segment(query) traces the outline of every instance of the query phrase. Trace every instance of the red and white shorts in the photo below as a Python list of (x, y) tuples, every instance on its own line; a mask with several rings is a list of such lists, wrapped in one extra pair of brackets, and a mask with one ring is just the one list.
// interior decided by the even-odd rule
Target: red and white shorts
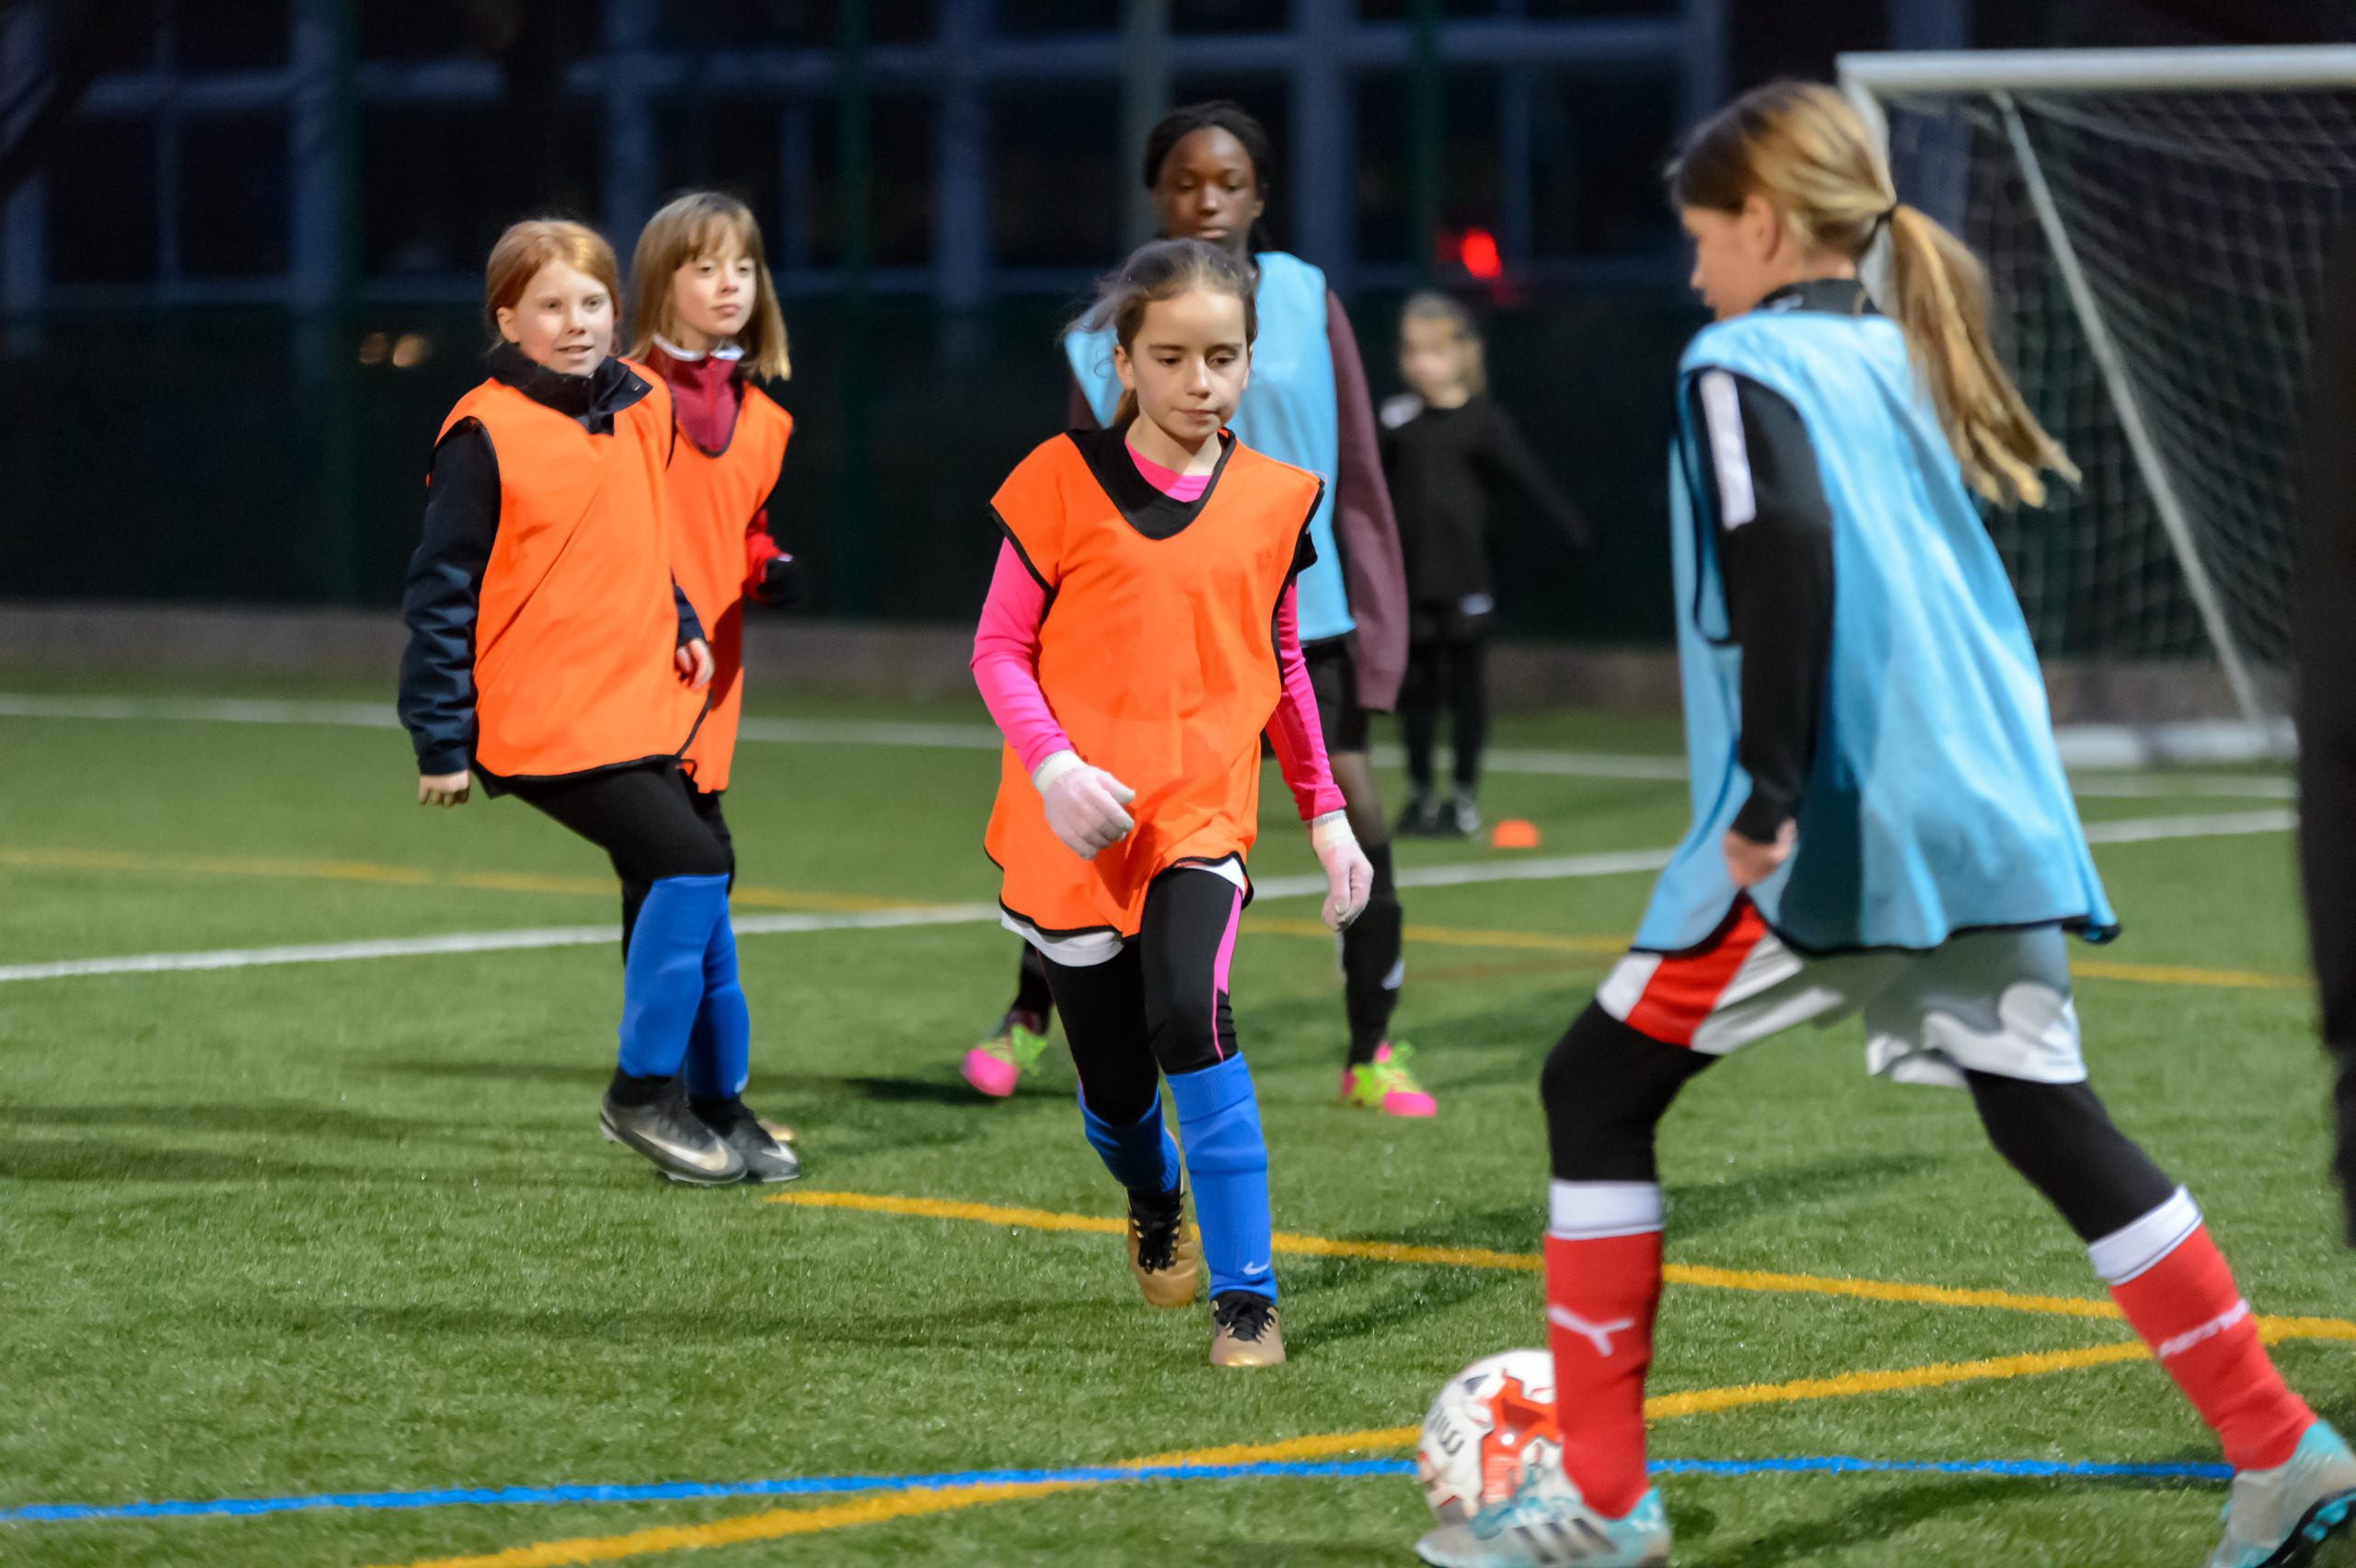
[(1928, 952), (1884, 950), (1806, 958), (1786, 948), (1746, 899), (1708, 945), (1679, 954), (1632, 953), (1617, 963), (1599, 991), (1598, 1001), (1609, 1014), (1654, 1040), (1715, 1055), (1727, 1055), (1806, 1022), (1819, 1028), (1862, 1014), (1869, 1071), (1900, 1081), (1958, 1085), (1965, 1068), (2037, 1082), (2073, 1083), (2086, 1078), (2062, 932), (2054, 926), (1961, 934)]

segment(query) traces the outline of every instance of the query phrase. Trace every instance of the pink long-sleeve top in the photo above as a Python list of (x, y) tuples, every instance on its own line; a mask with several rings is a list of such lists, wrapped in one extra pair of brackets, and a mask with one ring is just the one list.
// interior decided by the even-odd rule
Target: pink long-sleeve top
[[(1047, 594), (1010, 544), (1002, 542), (976, 637), (971, 668), (994, 721), (1029, 772), (1058, 751), (1075, 749), (1050, 709), (1037, 678), (1038, 629), (1046, 608)], [(1299, 637), (1295, 590), (1288, 583), (1274, 621), (1282, 681), (1278, 705), (1265, 732), (1303, 822), (1344, 809), (1344, 799), (1332, 775), (1312, 688)], [(1150, 462), (1133, 451), (1129, 454), (1145, 478), (1166, 494), (1184, 502), (1198, 499), (1207, 483), (1207, 476), (1186, 477)]]

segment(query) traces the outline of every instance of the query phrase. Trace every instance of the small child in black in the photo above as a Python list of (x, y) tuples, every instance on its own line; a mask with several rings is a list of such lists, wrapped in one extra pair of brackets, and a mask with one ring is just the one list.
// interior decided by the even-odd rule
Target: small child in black
[[(1409, 663), (1398, 700), (1412, 791), (1398, 827), (1401, 835), (1473, 835), (1482, 827), (1476, 797), (1486, 724), (1485, 642), (1496, 602), (1487, 539), (1489, 500), (1499, 481), (1513, 484), (1552, 527), (1580, 548), (1589, 544), (1587, 525), (1539, 464), (1509, 418), (1486, 394), (1484, 345), (1468, 309), (1452, 298), (1426, 291), (1409, 298), (1403, 313), (1400, 362), (1403, 377), (1413, 390), (1386, 401), (1380, 411), (1382, 457), (1397, 515), (1411, 605)], [(1438, 714), (1444, 700), (1450, 712), (1455, 759), (1453, 793), (1444, 802), (1435, 792), (1434, 762)]]

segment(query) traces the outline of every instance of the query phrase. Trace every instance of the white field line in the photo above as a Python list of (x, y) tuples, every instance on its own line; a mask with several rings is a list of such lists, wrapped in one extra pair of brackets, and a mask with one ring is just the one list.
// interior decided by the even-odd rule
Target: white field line
[[(0, 693), (0, 717), (306, 725), (397, 730), (399, 722), (390, 708), (370, 703), (248, 699), (48, 696)], [(741, 721), (740, 739), (757, 744), (831, 744), (993, 751), (1002, 744), (997, 730), (987, 725), (940, 722), (768, 719), (755, 717)], [(1686, 777), (1680, 756), (1497, 747), (1484, 757), (1489, 772), (1510, 775), (1615, 778), (1675, 783)], [(2265, 799), (2294, 799), (2295, 781), (2264, 775), (2080, 774), (2072, 780), (2077, 794), (2089, 797), (2134, 798), (2205, 796)], [(1404, 759), (1399, 748), (1383, 744), (1373, 751), (1377, 763), (1394, 767)]]
[[(620, 931), (618, 924), (452, 933), (421, 937), (170, 953), (157, 953), (0, 966), (0, 983), (148, 973), (244, 968), (376, 959), (618, 944)], [(840, 914), (779, 914), (741, 917), (733, 922), (739, 936), (995, 922), (999, 912), (995, 905), (970, 904)]]
[[(0, 717), (105, 721), (215, 722), (398, 730), (393, 709), (375, 703), (124, 697), (64, 697), (0, 693)], [(983, 751), (999, 750), (1000, 734), (990, 725), (889, 721), (801, 720), (748, 717), (740, 723), (739, 739), (755, 744), (826, 744)], [(1484, 755), (1486, 770), (1503, 775), (1607, 778), (1676, 783), (1685, 780), (1684, 760), (1675, 755), (1632, 755), (1567, 749), (1495, 748)], [(2197, 797), (2294, 799), (2296, 781), (2278, 776), (2126, 773), (2073, 775), (2073, 787), (2081, 796), (2114, 798)], [(1396, 746), (1378, 745), (1372, 755), (1380, 766), (1400, 767), (1404, 754)]]
[(2179, 839), (2258, 835), (2292, 831), (2298, 825), (2297, 813), (2285, 809), (2243, 813), (2131, 819), (2085, 824), (2085, 836), (2092, 845), (2122, 845)]
[(2296, 801), (2299, 787), (2295, 778), (2279, 775), (2202, 775), (2159, 771), (2149, 773), (2109, 774), (2073, 773), (2069, 778), (2073, 793), (2084, 798), (2142, 799), (2202, 797)]
[[(133, 974), (226, 969), (609, 944), (619, 941), (618, 925), (446, 933), (433, 936), (55, 961), (0, 967), (0, 984)], [(1396, 879), (1404, 887), (1440, 887), (1602, 877), (1656, 870), (1670, 859), (1673, 849), (1649, 849), (1517, 860), (1475, 862), (1403, 869)], [(741, 936), (995, 923), (999, 914), (996, 905), (964, 903), (855, 913), (755, 915), (736, 918), (733, 928)], [(2092, 843), (2113, 845), (2282, 832), (2296, 826), (2296, 814), (2284, 810), (2237, 813), (2137, 819), (2088, 825), (2087, 836)], [(1261, 899), (1322, 897), (1328, 889), (1322, 874), (1257, 880), (1254, 894)]]
[[(1688, 777), (1683, 755), (1626, 755), (1572, 750), (1489, 748), (1481, 755), (1484, 772), (1519, 775), (1612, 778), (1684, 784)], [(1383, 767), (1403, 767), (1405, 758), (1403, 747), (1382, 744), (1372, 748), (1373, 761)]]

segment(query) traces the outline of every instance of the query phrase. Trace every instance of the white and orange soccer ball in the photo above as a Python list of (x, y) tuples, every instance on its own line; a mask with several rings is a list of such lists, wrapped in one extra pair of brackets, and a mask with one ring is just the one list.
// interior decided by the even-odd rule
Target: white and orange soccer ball
[(1519, 1349), (1486, 1357), (1452, 1378), (1442, 1389), (1424, 1419), (1417, 1456), (1417, 1475), (1428, 1505), (1442, 1525), (1470, 1524), (1479, 1515), (1513, 1498), (1530, 1464), (1561, 1464), (1561, 1438), (1555, 1412), (1553, 1360), (1548, 1350)]

